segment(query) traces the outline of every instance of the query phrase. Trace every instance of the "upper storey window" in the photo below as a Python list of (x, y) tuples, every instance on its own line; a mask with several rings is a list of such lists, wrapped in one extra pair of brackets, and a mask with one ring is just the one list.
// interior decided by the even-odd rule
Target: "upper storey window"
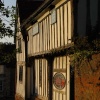
[(39, 33), (39, 27), (38, 23), (37, 23), (33, 25), (32, 35), (34, 35), (38, 33)]
[(52, 24), (56, 23), (57, 19), (56, 16), (56, 10), (54, 8), (51, 13), (51, 24)]

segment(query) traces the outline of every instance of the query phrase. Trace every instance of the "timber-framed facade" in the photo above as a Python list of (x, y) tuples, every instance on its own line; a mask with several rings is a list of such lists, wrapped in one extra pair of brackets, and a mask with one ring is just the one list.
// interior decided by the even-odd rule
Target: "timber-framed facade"
[[(80, 36), (85, 36), (86, 34), (87, 20), (89, 16), (87, 16), (86, 12), (88, 12), (88, 8), (85, 8), (86, 6), (86, 0), (84, 2), (81, 0), (76, 2), (72, 0), (44, 0), (37, 1), (35, 0), (32, 2), (34, 6), (30, 5), (35, 9), (26, 9), (24, 3), (23, 5), (23, 9), (19, 0), (17, 0), (19, 17), (18, 18), (17, 23), (21, 31), (17, 32), (17, 37), (16, 42), (19, 52), (17, 55), (17, 73), (16, 100), (25, 100), (29, 99), (31, 100), (35, 100), (36, 98), (42, 100), (70, 100), (74, 98), (74, 84), (74, 80), (70, 79), (71, 75), (71, 68), (70, 59), (69, 55), (66, 54), (67, 50), (74, 45), (72, 39), (75, 34), (77, 34)], [(79, 26), (81, 24), (83, 16), (87, 17), (84, 21), (83, 27)], [(24, 10), (25, 7), (25, 10), (29, 10), (31, 13), (28, 12), (28, 15), (23, 17), (26, 14), (21, 11), (25, 11)], [(83, 13), (81, 16), (81, 11), (77, 8), (83, 9), (83, 8), (80, 7), (80, 5), (84, 6), (84, 7)], [(82, 18), (77, 19), (79, 15)], [(29, 3), (29, 1), (27, 0), (24, 2)], [(26, 7), (30, 7), (28, 5), (28, 3)], [(34, 4), (36, 4), (36, 8), (35, 6)], [(27, 15), (27, 11), (24, 12), (26, 12)], [(82, 34), (79, 33), (82, 32)], [(84, 29), (84, 34), (83, 32)]]

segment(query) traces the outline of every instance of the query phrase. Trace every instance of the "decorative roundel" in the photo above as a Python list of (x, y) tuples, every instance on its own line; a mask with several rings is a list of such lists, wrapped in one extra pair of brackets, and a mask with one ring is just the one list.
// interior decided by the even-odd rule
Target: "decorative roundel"
[(65, 86), (66, 81), (65, 76), (61, 73), (56, 73), (53, 78), (53, 82), (55, 87), (60, 90), (62, 90)]

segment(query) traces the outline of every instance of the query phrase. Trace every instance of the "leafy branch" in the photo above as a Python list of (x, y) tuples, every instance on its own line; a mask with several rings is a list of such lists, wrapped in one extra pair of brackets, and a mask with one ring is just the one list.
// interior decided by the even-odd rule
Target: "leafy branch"
[[(14, 32), (12, 28), (13, 27), (15, 26), (15, 19), (16, 17), (15, 12), (15, 8), (13, 5), (10, 9), (9, 5), (8, 7), (4, 7), (6, 6), (1, 2), (0, 3), (0, 38), (2, 38), (6, 36), (10, 37), (14, 35)], [(8, 27), (5, 22), (5, 21), (8, 22)], [(7, 20), (9, 17), (10, 20), (9, 21)]]

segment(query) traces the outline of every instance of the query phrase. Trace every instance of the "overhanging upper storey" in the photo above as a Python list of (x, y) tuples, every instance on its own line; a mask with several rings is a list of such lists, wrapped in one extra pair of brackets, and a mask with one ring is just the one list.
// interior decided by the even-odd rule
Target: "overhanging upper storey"
[(21, 28), (27, 25), (28, 25), (33, 22), (34, 23), (35, 22), (37, 18), (36, 17), (42, 16), (40, 14), (48, 10), (53, 9), (55, 4), (60, 1), (58, 0), (26, 0), (24, 3), (23, 0), (19, 0), (21, 1), (17, 0), (18, 4), (19, 11), (19, 15), (21, 20)]

